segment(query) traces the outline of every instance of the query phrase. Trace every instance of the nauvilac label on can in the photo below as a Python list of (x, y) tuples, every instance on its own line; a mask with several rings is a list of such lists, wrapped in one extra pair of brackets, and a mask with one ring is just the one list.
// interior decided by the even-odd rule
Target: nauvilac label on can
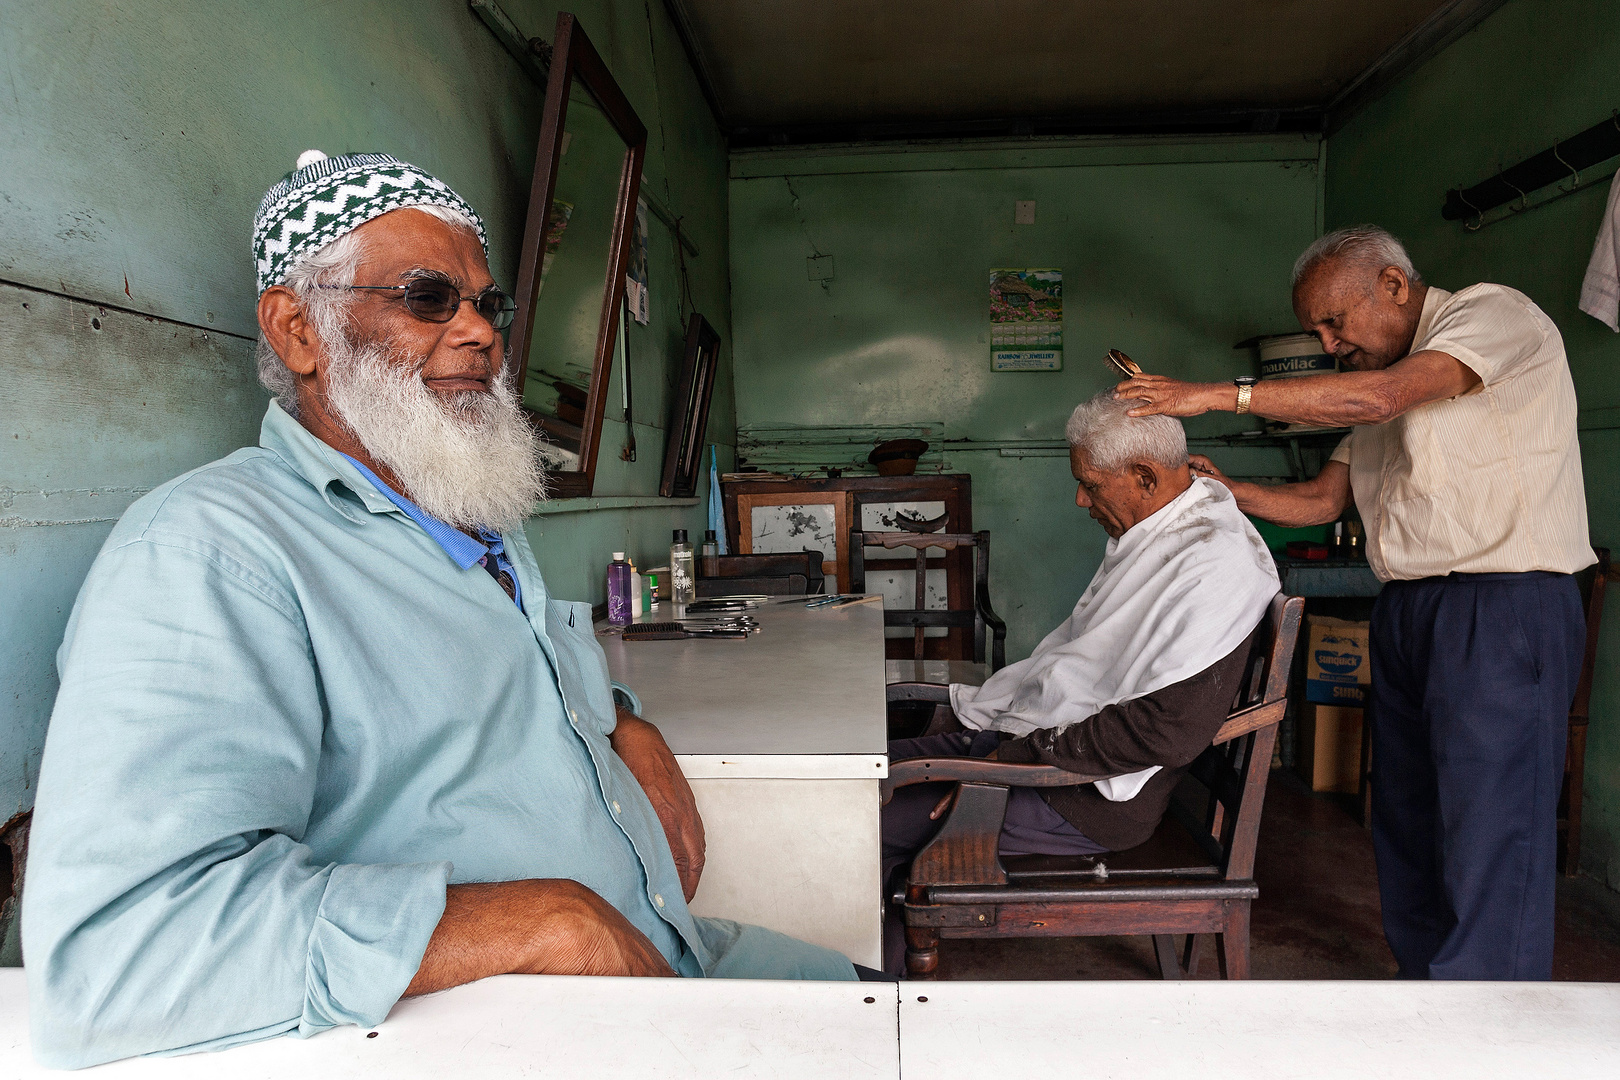
[(1286, 378), (1335, 372), (1337, 368), (1335, 357), (1324, 352), (1317, 338), (1309, 334), (1292, 334), (1260, 340), (1260, 379)]

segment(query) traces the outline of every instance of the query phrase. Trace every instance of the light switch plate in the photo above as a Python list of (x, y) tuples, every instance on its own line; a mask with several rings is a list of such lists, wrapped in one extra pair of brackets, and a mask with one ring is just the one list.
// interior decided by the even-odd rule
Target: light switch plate
[(1015, 210), (1014, 218), (1017, 225), (1035, 225), (1036, 200), (1015, 200), (1014, 206)]

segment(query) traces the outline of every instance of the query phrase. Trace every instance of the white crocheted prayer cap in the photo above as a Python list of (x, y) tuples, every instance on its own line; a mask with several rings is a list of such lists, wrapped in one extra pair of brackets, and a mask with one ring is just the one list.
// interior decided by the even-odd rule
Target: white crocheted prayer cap
[(436, 205), (458, 210), (472, 221), (487, 255), (487, 238), (483, 221), (470, 205), (444, 183), (416, 167), (383, 153), (365, 153), (329, 157), (317, 150), (307, 150), (297, 158), (296, 168), (270, 189), (262, 201), (254, 220), (253, 251), (259, 292), (282, 282), (299, 259), (386, 212), (411, 206)]

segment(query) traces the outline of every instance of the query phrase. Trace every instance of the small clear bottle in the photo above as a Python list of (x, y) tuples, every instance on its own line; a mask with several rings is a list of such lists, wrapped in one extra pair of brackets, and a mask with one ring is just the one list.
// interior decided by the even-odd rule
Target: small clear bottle
[(699, 571), (703, 577), (719, 577), (718, 548), (715, 530), (705, 530), (705, 537), (700, 549)]
[(613, 561), (607, 569), (608, 611), (608, 620), (610, 624), (618, 626), (628, 626), (633, 620), (631, 597), (631, 568), (623, 552), (615, 552)]
[(671, 600), (679, 612), (695, 598), (694, 553), (688, 539), (687, 529), (675, 529), (673, 533), (673, 542), (670, 550)]

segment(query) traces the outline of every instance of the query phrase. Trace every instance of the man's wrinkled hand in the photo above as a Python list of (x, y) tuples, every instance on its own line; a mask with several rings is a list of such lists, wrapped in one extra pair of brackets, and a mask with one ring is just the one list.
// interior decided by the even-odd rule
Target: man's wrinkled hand
[(550, 910), (536, 939), (532, 961), (517, 973), (654, 977), (672, 977), (676, 974), (651, 940), (602, 897), (584, 886), (570, 881), (563, 884), (563, 892), (548, 897)]
[(513, 881), (448, 885), (443, 913), (432, 934), (416, 974), (405, 991), (406, 997), (430, 993), (500, 974), (592, 975), (670, 977), (676, 974), (654, 944), (599, 894), (573, 879), (532, 879)]
[(1137, 417), (1163, 414), (1178, 417), (1190, 417), (1203, 414), (1216, 406), (1211, 390), (1218, 391), (1222, 388), (1218, 385), (1187, 382), (1163, 376), (1144, 374), (1119, 382), (1114, 391), (1115, 398), (1121, 400), (1138, 399), (1146, 403), (1130, 409), (1127, 415)]
[(657, 727), (621, 708), (617, 726), (610, 739), (614, 749), (636, 777), (664, 828), (686, 900), (690, 901), (697, 890), (705, 862), (706, 841), (703, 823), (691, 789)]
[(1189, 466), (1196, 475), (1204, 476), (1217, 481), (1230, 488), (1232, 484), (1231, 479), (1227, 476), (1206, 456), (1198, 454), (1190, 454), (1188, 460)]

